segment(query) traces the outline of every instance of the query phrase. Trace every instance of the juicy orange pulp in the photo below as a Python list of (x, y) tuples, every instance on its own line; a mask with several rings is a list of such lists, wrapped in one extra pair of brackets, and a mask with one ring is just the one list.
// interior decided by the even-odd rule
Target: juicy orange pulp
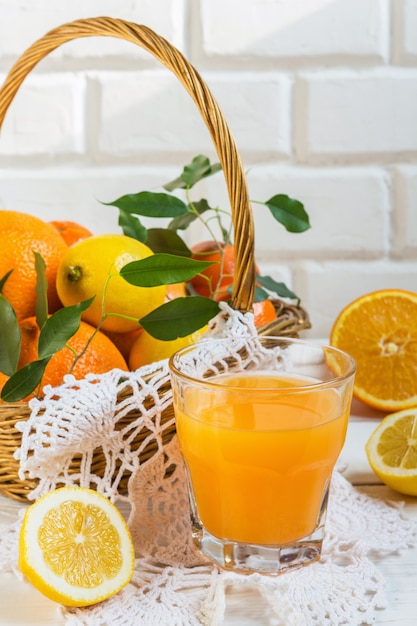
[(417, 405), (417, 293), (394, 289), (386, 289), (373, 292), (360, 297), (346, 306), (341, 312), (335, 322), (330, 335), (330, 343), (348, 353), (356, 360), (357, 370), (354, 387), (354, 395), (363, 402), (377, 409), (388, 411), (396, 411)]

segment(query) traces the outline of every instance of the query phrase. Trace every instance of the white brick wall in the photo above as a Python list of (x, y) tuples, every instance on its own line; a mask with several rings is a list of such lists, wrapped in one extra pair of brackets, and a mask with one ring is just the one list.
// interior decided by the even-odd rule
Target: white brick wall
[[(250, 196), (255, 200), (265, 200), (275, 193), (286, 193), (303, 201), (311, 217), (312, 229), (300, 235), (289, 234), (273, 221), (266, 208), (254, 203), (257, 261), (263, 271), (285, 281), (300, 295), (314, 326), (307, 336), (326, 336), (340, 308), (359, 295), (385, 286), (417, 290), (417, 0), (157, 0), (74, 0), (70, 3), (53, 0), (0, 0), (0, 82), (23, 51), (49, 29), (77, 18), (108, 15), (148, 25), (179, 48), (197, 68), (217, 98), (235, 136), (248, 176)], [(210, 137), (191, 99), (177, 79), (145, 51), (130, 43), (107, 38), (93, 38), (69, 43), (42, 61), (21, 87), (7, 115), (0, 138), (0, 207), (30, 212), (46, 219), (77, 219), (98, 233), (118, 231), (116, 210), (99, 204), (126, 193), (155, 188), (177, 175), (184, 164), (199, 152), (216, 158)], [(227, 207), (227, 194), (221, 176), (202, 183), (200, 194)], [(197, 228), (187, 236), (190, 243), (207, 235)]]
[(0, 149), (0, 156), (17, 156), (24, 157), (30, 155), (81, 155), (86, 153), (86, 131), (84, 118), (85, 98), (85, 80), (77, 74), (51, 73), (47, 75), (37, 75), (29, 76), (25, 85), (18, 93), (9, 110), (7, 122), (4, 126), (1, 134)]
[(389, 28), (388, 13), (389, 6), (386, 0), (287, 0), (281, 1), (265, 0), (210, 0), (200, 0), (204, 51), (208, 56), (240, 59), (250, 57), (272, 58), (279, 61), (291, 59), (307, 65), (315, 59), (326, 57), (332, 64), (334, 57), (345, 56), (352, 62), (356, 59), (360, 61), (372, 59), (383, 60), (387, 57)]
[(297, 118), (303, 121), (297, 126), (296, 141), (296, 149), (300, 160), (307, 162), (327, 162), (331, 159), (343, 162), (354, 163), (358, 160), (372, 162), (376, 157), (385, 161), (395, 161), (415, 152), (417, 144), (417, 125), (414, 120), (417, 107), (417, 75), (415, 70), (398, 68), (378, 69), (358, 71), (326, 71), (304, 75), (300, 78), (296, 87), (296, 108)]
[(413, 165), (404, 165), (398, 167), (394, 174), (395, 186), (395, 210), (393, 214), (393, 254), (397, 259), (415, 258), (416, 254), (417, 244), (417, 167)]
[[(98, 129), (98, 153), (114, 158), (133, 157), (138, 156), (138, 145), (142, 157), (153, 154), (158, 162), (162, 155), (184, 153), (195, 154), (213, 152), (213, 147), (209, 133), (192, 99), (173, 74), (163, 70), (144, 71), (140, 72), (125, 72), (123, 76), (103, 73), (96, 79), (99, 92)], [(225, 72), (221, 74), (208, 72), (204, 78), (221, 106), (223, 112), (233, 129), (234, 134), (239, 137), (239, 151), (252, 156), (271, 154), (288, 157), (291, 153), (290, 118), (291, 86), (287, 75), (271, 76)]]

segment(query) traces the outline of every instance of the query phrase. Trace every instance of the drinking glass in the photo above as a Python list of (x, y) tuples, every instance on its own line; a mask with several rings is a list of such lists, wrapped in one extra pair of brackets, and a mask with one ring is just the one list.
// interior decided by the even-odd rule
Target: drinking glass
[(208, 340), (180, 350), (169, 361), (179, 446), (185, 462), (189, 491), (193, 539), (202, 552), (222, 567), (236, 571), (278, 574), (320, 559), (332, 471), (344, 444), (350, 410), (356, 362), (350, 356), (335, 348), (292, 338), (271, 337), (235, 338), (222, 340)]

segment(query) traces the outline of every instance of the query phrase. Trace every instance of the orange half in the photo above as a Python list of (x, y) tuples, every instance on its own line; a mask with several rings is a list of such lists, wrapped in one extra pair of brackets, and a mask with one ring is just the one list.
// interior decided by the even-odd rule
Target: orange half
[(330, 336), (330, 343), (348, 353), (356, 360), (357, 370), (354, 387), (354, 395), (364, 403), (380, 410), (397, 411), (417, 405), (417, 293), (396, 289), (387, 289), (373, 292), (360, 297), (352, 302), (343, 309), (335, 321)]

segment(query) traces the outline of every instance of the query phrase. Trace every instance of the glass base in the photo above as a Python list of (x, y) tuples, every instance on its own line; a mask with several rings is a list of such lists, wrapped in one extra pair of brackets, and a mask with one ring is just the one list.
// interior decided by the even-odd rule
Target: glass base
[(195, 544), (203, 554), (209, 558), (222, 568), (232, 571), (249, 574), (254, 573), (277, 575), (300, 568), (319, 560), (321, 556), (330, 487), (330, 478), (326, 483), (316, 521), (315, 529), (308, 535), (284, 544), (256, 544), (234, 541), (227, 538), (223, 539), (213, 535), (205, 528), (200, 518), (193, 491), (191, 482), (187, 471), (189, 490), (190, 513), (192, 536)]
[(311, 536), (283, 545), (263, 545), (242, 543), (219, 539), (208, 532), (205, 528), (194, 522), (193, 527), (193, 537), (195, 543), (202, 553), (224, 569), (247, 574), (256, 573), (278, 575), (291, 570), (300, 568), (320, 559), (322, 546), (323, 528), (318, 528)]

